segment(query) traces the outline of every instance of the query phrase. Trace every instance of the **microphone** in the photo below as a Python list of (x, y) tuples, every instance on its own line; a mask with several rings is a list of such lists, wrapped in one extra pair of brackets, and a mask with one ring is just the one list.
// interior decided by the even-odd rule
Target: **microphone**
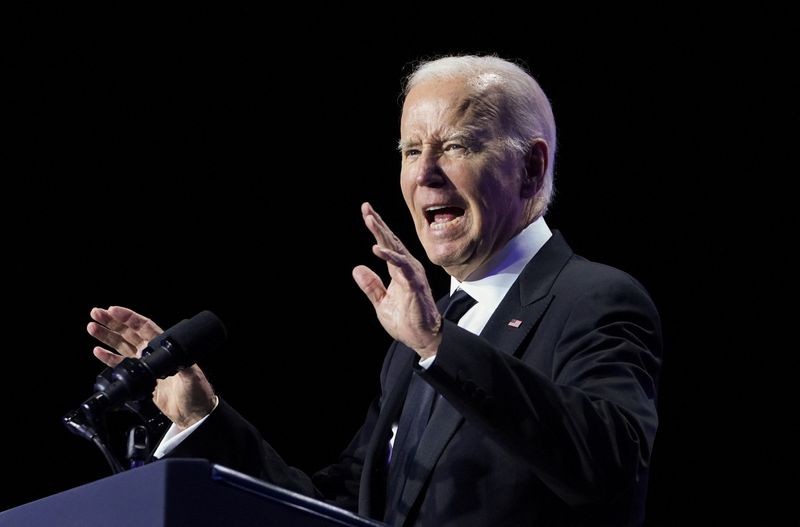
[(189, 319), (184, 319), (150, 341), (141, 354), (141, 358), (126, 358), (115, 367), (107, 370), (98, 376), (94, 386), (96, 392), (80, 406), (86, 417), (94, 418), (104, 411), (117, 408), (128, 401), (141, 399), (152, 394), (158, 379), (163, 379), (176, 373), (181, 369), (193, 365), (197, 360), (221, 347), (226, 341), (227, 331), (220, 319), (207, 309)]

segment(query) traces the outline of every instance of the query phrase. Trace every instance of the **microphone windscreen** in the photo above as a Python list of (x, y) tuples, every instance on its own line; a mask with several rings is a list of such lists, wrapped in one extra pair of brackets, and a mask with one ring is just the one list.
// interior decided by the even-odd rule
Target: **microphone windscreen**
[(205, 310), (190, 318), (182, 321), (166, 331), (162, 336), (167, 337), (178, 346), (191, 362), (186, 366), (196, 361), (207, 354), (215, 351), (223, 346), (227, 338), (227, 331), (221, 320), (211, 311)]

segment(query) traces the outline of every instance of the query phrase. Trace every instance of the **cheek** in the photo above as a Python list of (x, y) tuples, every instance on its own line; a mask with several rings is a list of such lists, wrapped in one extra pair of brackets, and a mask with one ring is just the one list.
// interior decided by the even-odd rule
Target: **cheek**
[(474, 224), (473, 228), (485, 233), (492, 230), (497, 222), (498, 217), (506, 213), (515, 205), (510, 201), (511, 197), (505, 188), (493, 181), (489, 184), (483, 185), (479, 188), (473, 190), (475, 199)]
[(413, 191), (414, 187), (413, 182), (405, 171), (401, 171), (400, 182), (400, 186), (403, 197), (408, 208), (413, 211)]

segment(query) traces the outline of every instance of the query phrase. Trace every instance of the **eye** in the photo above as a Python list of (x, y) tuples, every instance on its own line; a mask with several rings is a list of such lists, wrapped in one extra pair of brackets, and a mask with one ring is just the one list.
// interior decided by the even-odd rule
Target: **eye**
[(444, 151), (447, 152), (462, 151), (466, 150), (466, 147), (460, 144), (456, 143), (451, 143), (449, 144), (448, 144), (444, 147)]
[(407, 157), (406, 158), (420, 155), (421, 151), (419, 149), (413, 148), (408, 148), (403, 151), (403, 157)]

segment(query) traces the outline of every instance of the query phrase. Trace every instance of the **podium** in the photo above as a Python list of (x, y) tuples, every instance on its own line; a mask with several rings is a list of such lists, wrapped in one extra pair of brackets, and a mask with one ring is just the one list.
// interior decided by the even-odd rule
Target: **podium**
[(385, 527), (385, 524), (364, 518), (326, 503), (266, 483), (223, 466), (196, 459), (166, 459), (43, 498), (0, 513), (0, 527), (27, 526), (93, 527), (97, 526), (132, 527), (221, 526), (252, 527)]

